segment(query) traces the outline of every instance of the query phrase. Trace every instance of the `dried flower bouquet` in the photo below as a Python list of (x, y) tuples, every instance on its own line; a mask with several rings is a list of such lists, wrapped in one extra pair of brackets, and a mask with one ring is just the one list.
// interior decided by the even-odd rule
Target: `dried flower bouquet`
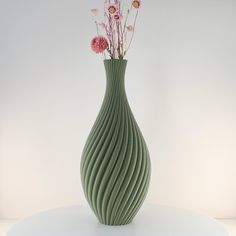
[[(94, 19), (96, 26), (97, 32), (97, 36), (93, 38), (91, 42), (91, 46), (92, 50), (96, 53), (102, 53), (105, 60), (108, 55), (112, 59), (122, 59), (126, 56), (129, 49), (133, 40), (138, 15), (141, 4), (141, 0), (104, 0), (104, 6), (102, 20), (98, 22), (99, 11), (97, 8), (91, 9), (91, 13)], [(130, 20), (132, 21), (132, 24), (129, 24)]]

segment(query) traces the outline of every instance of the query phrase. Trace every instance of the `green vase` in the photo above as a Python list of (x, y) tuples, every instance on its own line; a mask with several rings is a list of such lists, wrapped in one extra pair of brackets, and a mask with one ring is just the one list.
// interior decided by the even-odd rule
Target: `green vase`
[(84, 148), (81, 161), (81, 177), (83, 189), (88, 202), (90, 206), (100, 222), (107, 225), (125, 225), (131, 223), (141, 206), (146, 196), (149, 187), (151, 168), (148, 150), (144, 139), (132, 113), (126, 96), (124, 79), (127, 62), (126, 60), (112, 60), (104, 60), (106, 72), (107, 82), (106, 92), (100, 112), (90, 133)]

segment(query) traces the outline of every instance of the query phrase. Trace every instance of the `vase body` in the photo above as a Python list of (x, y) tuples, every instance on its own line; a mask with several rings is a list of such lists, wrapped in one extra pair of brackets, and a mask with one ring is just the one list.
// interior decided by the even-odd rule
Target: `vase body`
[(131, 223), (141, 206), (146, 196), (149, 186), (151, 170), (150, 160), (148, 150), (145, 141), (133, 115), (128, 102), (125, 90), (125, 73), (127, 62), (126, 60), (105, 60), (104, 62), (106, 71), (107, 83), (106, 91), (102, 106), (94, 125), (90, 133), (84, 148), (81, 161), (81, 177), (83, 189), (88, 202), (90, 206), (100, 222), (107, 225), (123, 225)]

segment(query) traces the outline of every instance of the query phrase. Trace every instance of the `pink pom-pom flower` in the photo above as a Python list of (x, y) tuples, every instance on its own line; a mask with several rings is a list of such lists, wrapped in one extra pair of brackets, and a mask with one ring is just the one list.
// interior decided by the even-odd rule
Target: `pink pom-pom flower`
[(105, 37), (101, 36), (96, 36), (98, 37), (94, 37), (91, 42), (91, 49), (96, 53), (103, 53), (107, 47), (108, 45), (107, 39)]

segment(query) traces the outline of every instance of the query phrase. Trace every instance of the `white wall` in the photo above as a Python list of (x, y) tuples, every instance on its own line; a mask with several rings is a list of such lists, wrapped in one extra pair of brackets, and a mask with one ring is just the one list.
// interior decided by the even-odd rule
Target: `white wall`
[[(138, 23), (138, 31), (128, 58), (129, 62), (127, 70), (127, 90), (131, 106), (149, 146), (153, 166), (152, 181), (147, 201), (189, 208), (204, 212), (217, 217), (236, 217), (236, 75), (236, 0), (230, 0), (158, 0), (144, 2)], [(60, 206), (85, 203), (79, 179), (79, 162), (83, 146), (100, 107), (105, 90), (105, 76), (101, 58), (93, 54), (89, 48), (89, 42), (96, 32), (88, 10), (103, 1), (59, 0), (0, 0), (0, 175), (0, 217), (13, 218), (26, 216), (37, 211)]]

